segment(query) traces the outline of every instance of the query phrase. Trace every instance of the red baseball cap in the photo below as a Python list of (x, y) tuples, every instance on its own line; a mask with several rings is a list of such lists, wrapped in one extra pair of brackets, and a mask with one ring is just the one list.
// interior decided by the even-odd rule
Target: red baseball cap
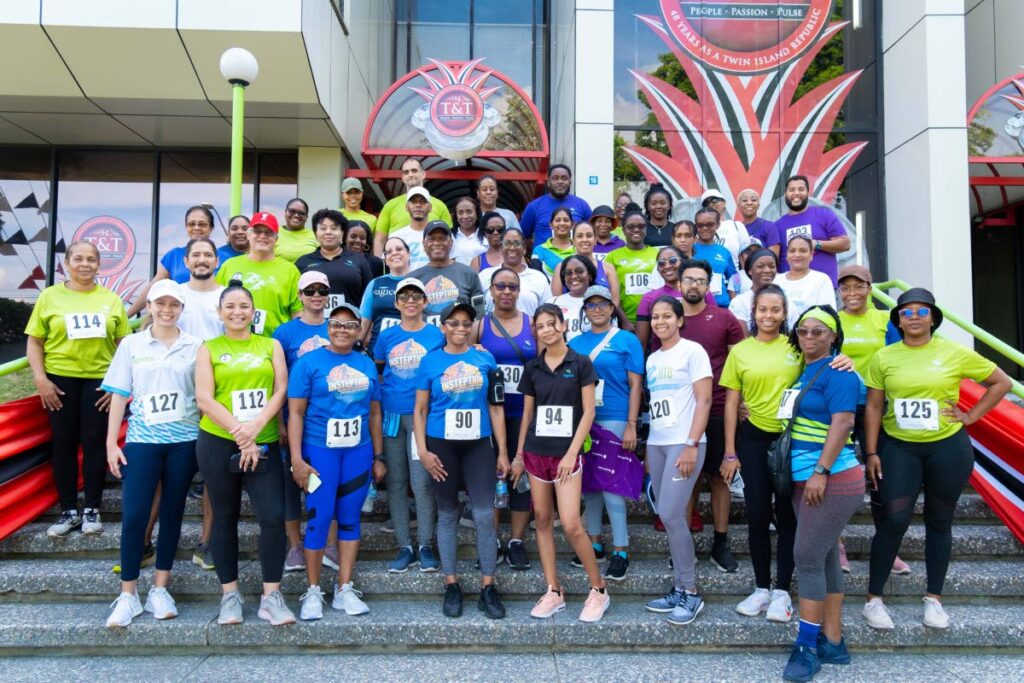
[(272, 213), (266, 212), (256, 212), (250, 221), (250, 227), (255, 227), (261, 225), (266, 227), (275, 233), (279, 233), (279, 224), (277, 218)]

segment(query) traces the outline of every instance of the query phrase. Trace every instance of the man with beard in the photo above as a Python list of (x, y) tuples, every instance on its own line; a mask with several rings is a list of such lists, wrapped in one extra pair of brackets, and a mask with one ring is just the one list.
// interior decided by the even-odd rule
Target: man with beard
[[(680, 336), (696, 343), (705, 349), (711, 362), (713, 383), (712, 405), (706, 430), (706, 452), (702, 473), (710, 483), (714, 533), (711, 560), (721, 572), (734, 573), (739, 565), (729, 550), (727, 535), (731, 500), (729, 486), (722, 478), (719, 472), (725, 449), (724, 420), (725, 390), (719, 382), (727, 356), (732, 346), (744, 340), (746, 335), (737, 318), (725, 308), (708, 306), (705, 300), (708, 290), (708, 283), (713, 276), (713, 269), (707, 261), (690, 259), (682, 264), (680, 270), (680, 287), (682, 291), (685, 324), (680, 331)], [(692, 512), (700, 490), (696, 486), (689, 505)]]
[[(810, 206), (808, 202), (809, 192), (809, 182), (805, 176), (795, 175), (787, 180), (785, 188), (785, 202), (790, 212), (779, 218), (775, 223), (781, 242), (788, 245), (795, 236), (806, 235), (812, 240), (814, 252), (810, 265), (811, 269), (828, 275), (832, 282), (833, 288), (837, 287), (837, 254), (847, 251), (850, 247), (850, 239), (837, 213), (827, 206)], [(779, 272), (784, 273), (790, 269), (786, 257), (786, 250), (782, 250)]]
[(578, 221), (590, 219), (591, 209), (587, 202), (577, 196), (570, 193), (572, 174), (568, 166), (564, 164), (555, 164), (549, 167), (547, 185), (548, 193), (531, 201), (525, 209), (520, 220), (520, 225), (524, 235), (531, 244), (542, 244), (551, 237), (550, 219), (553, 212), (563, 206), (569, 210), (574, 226)]
[[(396, 196), (384, 204), (374, 226), (373, 254), (382, 257), (385, 243), (388, 237), (414, 222), (408, 209), (407, 202), (411, 189), (423, 187), (426, 177), (426, 173), (419, 159), (410, 157), (403, 161), (401, 167), (402, 179), (405, 189), (405, 195)], [(441, 200), (430, 197), (429, 192), (426, 197), (430, 205), (424, 221), (433, 220), (441, 220), (451, 225), (452, 219), (449, 210)]]
[(757, 191), (748, 188), (741, 191), (737, 197), (737, 204), (741, 221), (745, 226), (750, 238), (759, 240), (762, 247), (770, 250), (778, 256), (780, 251), (780, 239), (774, 223), (758, 216), (760, 205), (760, 197)]
[(441, 313), (451, 305), (458, 301), (469, 302), (475, 310), (478, 318), (483, 317), (484, 307), (484, 297), (479, 276), (473, 269), (452, 259), (450, 255), (453, 241), (450, 226), (441, 221), (433, 221), (427, 225), (423, 235), (423, 247), (429, 260), (427, 265), (410, 272), (409, 277), (416, 279), (423, 283), (427, 299), (425, 314), (427, 323), (441, 327)]
[[(185, 251), (185, 264), (190, 274), (188, 282), (182, 285), (181, 291), (185, 299), (178, 325), (181, 330), (204, 341), (223, 334), (223, 327), (218, 314), (219, 300), (223, 287), (218, 284), (213, 277), (219, 265), (218, 253), (212, 240), (208, 238), (197, 238), (187, 243)], [(244, 224), (248, 225), (247, 218)]]
[[(424, 248), (425, 230), (431, 213), (432, 199), (428, 191), (422, 187), (413, 187), (407, 193), (406, 210), (410, 217), (410, 223), (406, 226), (393, 232), (391, 236), (401, 238), (407, 246), (409, 251), (409, 267), (412, 271), (425, 265), (429, 260)], [(430, 221), (436, 223), (451, 224), (441, 221)], [(380, 255), (384, 252), (382, 243)], [(378, 232), (378, 238), (382, 232)], [(384, 243), (388, 242), (385, 237)]]

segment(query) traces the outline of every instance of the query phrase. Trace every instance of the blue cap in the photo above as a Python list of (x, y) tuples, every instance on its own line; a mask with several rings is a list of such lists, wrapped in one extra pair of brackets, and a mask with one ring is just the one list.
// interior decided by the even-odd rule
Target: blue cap
[(602, 298), (610, 302), (614, 302), (610, 291), (607, 287), (600, 285), (591, 285), (585, 292), (583, 298), (584, 301), (595, 296)]

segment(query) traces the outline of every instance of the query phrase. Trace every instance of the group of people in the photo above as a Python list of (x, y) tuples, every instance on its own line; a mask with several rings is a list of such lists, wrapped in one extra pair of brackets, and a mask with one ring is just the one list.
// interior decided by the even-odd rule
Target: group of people
[[(218, 624), (241, 623), (244, 600), (238, 588), (238, 526), (244, 487), (257, 517), (263, 585), (257, 616), (279, 626), (296, 620), (279, 589), (284, 571), (306, 571), (309, 587), (299, 600), (299, 619), (320, 620), (326, 600), (319, 581), (323, 564), (338, 571), (331, 607), (355, 616), (370, 611), (354, 583), (363, 505), (371, 485), (384, 484), (397, 548), (389, 572), (441, 572), (445, 616), (461, 616), (464, 595), (457, 567), (457, 532), (464, 507), (475, 528), (480, 587), (477, 608), (493, 620), (506, 615), (495, 577), (500, 561), (519, 571), (532, 566), (524, 542), (531, 516), (546, 587), (530, 614), (545, 619), (567, 608), (556, 556), (555, 516), (591, 586), (578, 619), (597, 622), (610, 607), (609, 582), (626, 578), (631, 560), (625, 499), (640, 497), (646, 471), (652, 505), (668, 537), (673, 574), (672, 590), (645, 605), (677, 625), (689, 624), (703, 611), (692, 532), (702, 480), (710, 487), (714, 535), (710, 560), (724, 573), (739, 569), (727, 542), (731, 491), (742, 488), (755, 590), (735, 608), (742, 615), (789, 623), (793, 573), (799, 576), (799, 630), (784, 677), (810, 681), (822, 664), (850, 662), (842, 634), (842, 531), (871, 489), (875, 526), (865, 618), (874, 629), (895, 627), (880, 596), (891, 571), (908, 569), (896, 555), (923, 485), (927, 528), (924, 624), (938, 629), (950, 626), (941, 602), (955, 505), (974, 461), (964, 428), (1000, 401), (1011, 382), (991, 361), (934, 333), (943, 315), (926, 289), (905, 291), (891, 313), (872, 308), (868, 268), (835, 264), (850, 242), (833, 211), (807, 205), (808, 180), (797, 176), (786, 181), (787, 215), (773, 223), (758, 217), (759, 197), (750, 189), (736, 197), (740, 221), (726, 218), (726, 197), (710, 189), (693, 219), (671, 223), (672, 196), (655, 184), (637, 207), (628, 196), (594, 209), (570, 193), (571, 169), (552, 165), (547, 192), (517, 216), (499, 204), (497, 181), (487, 175), (449, 210), (423, 187), (426, 174), (416, 158), (402, 164), (406, 194), (387, 203), (377, 218), (361, 210), (362, 186), (351, 178), (342, 187), (346, 208), (313, 213), (299, 197), (287, 203), (283, 227), (270, 212), (232, 218), (224, 246), (213, 243), (210, 211), (194, 206), (186, 214), (187, 245), (170, 251), (136, 303), (126, 309), (118, 296), (96, 283), (100, 255), (92, 243), (76, 241), (65, 252), (66, 280), (41, 293), (27, 327), (29, 363), (53, 428), (53, 465), (62, 511), (49, 536), (102, 533), (101, 504), (106, 469), (123, 482), (120, 590), (106, 625), (123, 628), (145, 610), (162, 620), (178, 614), (168, 587), (187, 495), (197, 471), (204, 486), (204, 530), (193, 561), (216, 572), (223, 591)], [(984, 383), (987, 391), (969, 412), (956, 408), (962, 378)], [(144, 561), (155, 563), (156, 577), (143, 606), (136, 587)], [(78, 447), (83, 451), (84, 510), (77, 509)], [(143, 328), (131, 335), (129, 317), (146, 309)], [(503, 540), (498, 521), (509, 510), (509, 536)], [(778, 536), (773, 577), (770, 529)], [(769, 466), (782, 451), (787, 472)], [(418, 523), (412, 539), (409, 490)], [(606, 513), (612, 529), (608, 544), (601, 524)]]

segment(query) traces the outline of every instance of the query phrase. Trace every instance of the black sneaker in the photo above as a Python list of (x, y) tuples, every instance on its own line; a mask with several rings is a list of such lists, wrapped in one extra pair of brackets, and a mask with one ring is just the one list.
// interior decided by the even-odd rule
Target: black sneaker
[(733, 556), (729, 548), (725, 543), (720, 545), (714, 545), (711, 550), (710, 557), (711, 561), (721, 572), (728, 573), (735, 573), (738, 569), (738, 562)]
[(493, 583), (484, 587), (481, 591), (477, 606), (478, 610), (484, 612), (486, 617), (490, 619), (501, 619), (505, 618), (506, 614), (505, 608), (501, 601), (497, 589)]
[(443, 605), (443, 614), (447, 617), (454, 618), (462, 616), (463, 606), (463, 594), (459, 582), (446, 584)]
[(516, 541), (510, 541), (507, 548), (505, 557), (507, 563), (511, 569), (518, 571), (523, 571), (531, 569), (531, 564), (526, 551), (524, 543), (518, 540)]
[(624, 580), (627, 574), (629, 565), (629, 558), (618, 553), (613, 553), (610, 558), (603, 577), (610, 580), (619, 581)]
[[(600, 549), (594, 546), (594, 551), (596, 559), (599, 562), (606, 558), (606, 553), (603, 546)], [(583, 568), (583, 564), (578, 555), (574, 555), (571, 561), (572, 566), (579, 568)]]
[(155, 564), (155, 549), (152, 543), (144, 546), (140, 566), (143, 567), (147, 567)]

